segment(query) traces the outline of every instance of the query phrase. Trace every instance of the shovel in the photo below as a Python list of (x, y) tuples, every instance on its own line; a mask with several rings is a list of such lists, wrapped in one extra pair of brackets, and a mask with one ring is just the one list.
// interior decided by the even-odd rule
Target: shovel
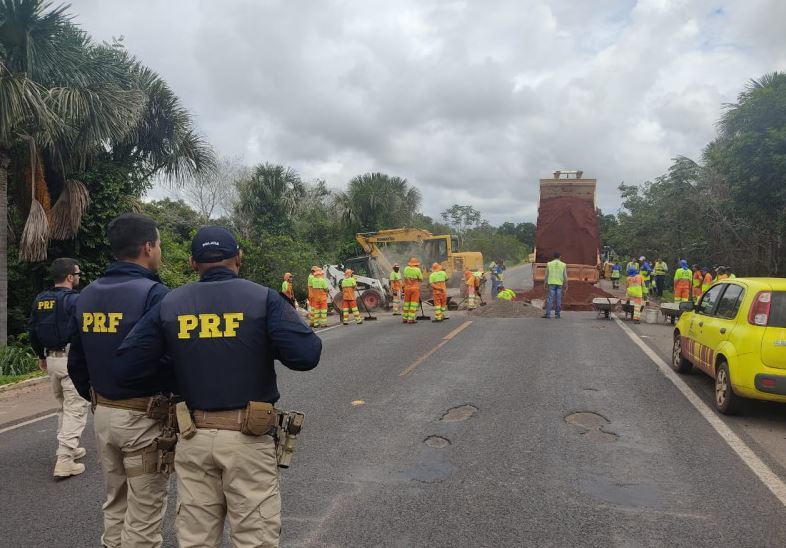
[(362, 294), (358, 293), (359, 301), (361, 302), (366, 313), (366, 317), (363, 319), (366, 321), (376, 321), (378, 318), (375, 316), (371, 315), (371, 314), (364, 300)]
[(425, 314), (423, 308), (423, 304), (422, 300), (419, 300), (420, 307), (421, 311), (421, 315), (416, 317), (417, 320), (430, 320), (431, 318), (430, 316), (426, 315)]

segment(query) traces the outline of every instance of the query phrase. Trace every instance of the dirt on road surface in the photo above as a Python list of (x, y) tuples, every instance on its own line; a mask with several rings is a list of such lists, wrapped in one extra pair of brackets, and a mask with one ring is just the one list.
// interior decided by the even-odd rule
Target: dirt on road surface
[(496, 300), (489, 303), (485, 306), (482, 306), (473, 311), (468, 312), (468, 316), (474, 318), (508, 318), (531, 317), (538, 317), (542, 315), (544, 311), (525, 302), (517, 301), (512, 301)]
[[(599, 297), (612, 297), (614, 296), (596, 286), (586, 282), (573, 281), (568, 285), (568, 289), (562, 296), (562, 310), (585, 311), (593, 310), (592, 303), (593, 299)], [(546, 300), (546, 290), (544, 284), (536, 284), (533, 289), (520, 295), (521, 298), (528, 302), (535, 300)]]

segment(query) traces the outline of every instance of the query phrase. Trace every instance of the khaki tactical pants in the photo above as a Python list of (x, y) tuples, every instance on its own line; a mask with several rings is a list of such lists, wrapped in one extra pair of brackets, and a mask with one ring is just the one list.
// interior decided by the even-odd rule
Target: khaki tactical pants
[(176, 522), (177, 535), (181, 548), (198, 547), (217, 547), (221, 544), (225, 517), (229, 520), (231, 542), (236, 548), (277, 547), (281, 528), (281, 505), (274, 440), (271, 436), (250, 436), (234, 431), (207, 429), (199, 429), (193, 438), (179, 440), (175, 460), (179, 498)]
[(77, 392), (68, 374), (67, 367), (67, 356), (58, 357), (51, 356), (47, 357), (47, 368), (54, 394), (60, 405), (58, 412), (58, 431), (57, 435), (58, 443), (57, 456), (72, 459), (75, 451), (79, 446), (80, 439), (86, 424), (89, 404)]
[(106, 499), (103, 506), (104, 518), (104, 531), (101, 543), (108, 548), (145, 547), (160, 547), (162, 543), (161, 527), (166, 505), (168, 485), (168, 473), (142, 473), (143, 455), (126, 456), (148, 446), (162, 433), (162, 422), (149, 419), (144, 412), (112, 408), (99, 405), (95, 408), (94, 423), (98, 449), (105, 481)]

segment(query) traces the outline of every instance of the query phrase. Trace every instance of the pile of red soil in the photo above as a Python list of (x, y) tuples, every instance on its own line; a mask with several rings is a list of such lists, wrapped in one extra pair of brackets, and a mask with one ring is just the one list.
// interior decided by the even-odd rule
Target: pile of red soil
[[(562, 301), (562, 310), (586, 311), (593, 310), (592, 303), (592, 299), (600, 297), (612, 297), (614, 296), (597, 287), (587, 282), (571, 281), (568, 286), (568, 290), (563, 294)], [(520, 295), (520, 299), (530, 302), (535, 299), (546, 300), (546, 290), (544, 284), (536, 284), (533, 289)]]
[(580, 198), (566, 196), (542, 200), (539, 209), (537, 227), (535, 235), (536, 262), (543, 263), (552, 260), (555, 251), (560, 251), (563, 263), (593, 265), (597, 263), (600, 244), (599, 230), (595, 211), (590, 203)]

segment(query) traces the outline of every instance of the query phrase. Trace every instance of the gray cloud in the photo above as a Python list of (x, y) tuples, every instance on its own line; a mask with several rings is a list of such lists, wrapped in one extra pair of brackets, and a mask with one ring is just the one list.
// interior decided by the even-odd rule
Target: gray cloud
[(221, 154), (242, 155), (246, 162), (271, 161), (293, 166), (307, 178), (325, 178), (332, 187), (341, 188), (353, 174), (375, 169), (406, 177), (423, 191), (425, 212), (434, 216), (454, 202), (474, 204), (491, 222), (535, 220), (538, 179), (558, 168), (580, 168), (599, 179), (599, 203), (606, 211), (618, 208), (618, 182), (638, 183), (663, 173), (676, 154), (696, 156), (711, 138), (723, 103), (733, 101), (748, 79), (786, 68), (786, 37), (782, 30), (786, 4), (778, 0), (598, 0), (591, 2), (532, 0), (504, 0), (492, 3), (448, 0), (287, 2), (250, 0), (225, 2), (74, 0), (72, 9), (81, 25), (99, 40), (123, 35), (129, 49), (168, 80), (195, 114), (200, 127)]

